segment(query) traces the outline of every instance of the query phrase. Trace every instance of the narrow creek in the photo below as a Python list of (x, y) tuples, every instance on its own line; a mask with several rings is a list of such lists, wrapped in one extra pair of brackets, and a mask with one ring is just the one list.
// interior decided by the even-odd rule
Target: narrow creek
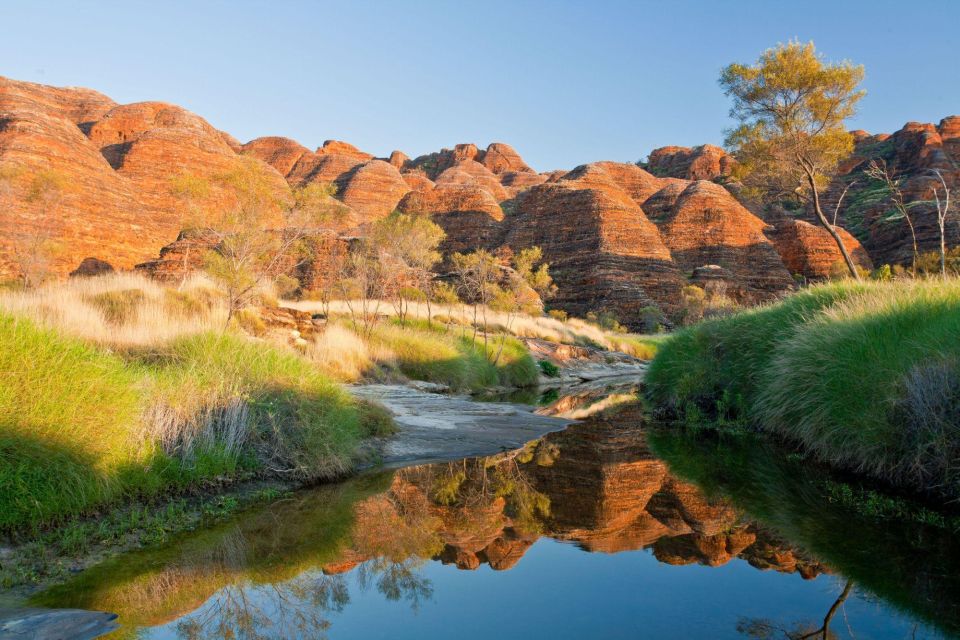
[[(651, 423), (629, 382), (613, 387), (598, 384), (500, 403), (456, 398), (395, 387), (368, 387), (360, 393), (377, 397), (397, 413), (403, 431), (382, 450), (383, 465), (346, 482), (307, 490), (161, 548), (120, 556), (33, 597), (27, 606), (81, 611), (60, 612), (92, 638), (114, 627), (111, 638), (488, 638), (949, 638), (960, 630), (960, 551), (949, 526), (850, 506), (844, 484), (791, 453), (749, 436), (720, 439)], [(116, 612), (116, 620), (94, 616), (90, 611)]]

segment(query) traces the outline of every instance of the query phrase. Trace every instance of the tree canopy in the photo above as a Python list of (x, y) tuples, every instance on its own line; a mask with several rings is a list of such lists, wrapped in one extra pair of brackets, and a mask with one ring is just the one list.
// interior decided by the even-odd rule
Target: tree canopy
[(856, 269), (839, 235), (823, 213), (820, 193), (836, 172), (838, 163), (853, 151), (853, 136), (846, 130), (845, 121), (855, 114), (857, 103), (866, 93), (858, 87), (864, 77), (864, 68), (847, 61), (829, 64), (817, 53), (813, 43), (789, 42), (765, 51), (754, 64), (733, 63), (722, 70), (720, 84), (733, 103), (730, 114), (740, 124), (728, 132), (725, 143), (739, 162), (734, 176), (743, 182), (745, 195), (769, 202), (791, 198), (811, 204), (819, 221), (833, 236), (851, 271), (856, 278)]

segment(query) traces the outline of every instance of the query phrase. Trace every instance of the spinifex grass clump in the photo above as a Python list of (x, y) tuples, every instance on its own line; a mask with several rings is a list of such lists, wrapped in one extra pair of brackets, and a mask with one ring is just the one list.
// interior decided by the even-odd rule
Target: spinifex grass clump
[(474, 338), (472, 331), (460, 331), (436, 324), (430, 325), (425, 321), (408, 321), (403, 325), (393, 322), (376, 326), (370, 340), (403, 374), (411, 378), (447, 384), (456, 389), (477, 390), (497, 386), (525, 387), (535, 385), (538, 379), (538, 368), (521, 341), (509, 336), (489, 335), (485, 344), (482, 337)]
[(119, 355), (37, 326), (28, 320), (0, 314), (0, 531), (50, 523), (128, 497), (145, 496), (246, 470), (304, 479), (336, 476), (350, 468), (361, 436), (383, 430), (383, 419), (363, 420), (361, 406), (305, 359), (294, 354), (229, 333), (205, 333), (182, 337), (148, 351)]
[(896, 484), (952, 496), (960, 493), (960, 281), (907, 283), (833, 284), (811, 288), (780, 303), (700, 325), (684, 331), (663, 345), (648, 374), (648, 394), (657, 405), (686, 413), (747, 422), (800, 443), (823, 460), (841, 467), (864, 471)]

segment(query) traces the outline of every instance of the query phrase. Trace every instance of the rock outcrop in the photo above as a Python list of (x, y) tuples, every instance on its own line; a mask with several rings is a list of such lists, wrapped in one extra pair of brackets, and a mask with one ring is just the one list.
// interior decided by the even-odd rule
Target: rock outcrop
[(303, 156), (310, 153), (308, 149), (291, 139), (282, 137), (261, 137), (242, 145), (240, 153), (253, 156), (269, 164), (283, 176), (288, 176), (295, 165)]
[[(576, 315), (607, 309), (630, 327), (652, 306), (669, 316), (679, 303), (679, 292), (686, 283), (723, 282), (730, 295), (747, 304), (776, 297), (793, 286), (792, 274), (818, 280), (829, 276), (839, 256), (827, 233), (801, 211), (798, 219), (749, 210), (739, 203), (735, 184), (720, 185), (733, 168), (733, 159), (718, 147), (666, 147), (654, 150), (644, 168), (631, 163), (595, 162), (568, 169), (536, 174), (510, 145), (495, 142), (482, 149), (469, 142), (411, 159), (399, 150), (382, 160), (345, 142), (330, 139), (314, 151), (287, 137), (261, 137), (243, 144), (182, 107), (160, 102), (118, 105), (104, 95), (85, 89), (61, 89), (0, 78), (0, 278), (16, 277), (15, 245), (21, 238), (51, 237), (61, 249), (51, 262), (56, 275), (67, 275), (89, 258), (123, 270), (137, 265), (160, 278), (180, 278), (189, 241), (178, 235), (184, 228), (208, 225), (237, 202), (220, 178), (255, 164), (262, 169), (281, 200), (290, 198), (288, 189), (318, 184), (331, 188), (329, 220), (317, 232), (319, 250), (339, 252), (348, 237), (364, 234), (371, 224), (396, 209), (428, 214), (446, 231), (443, 253), (484, 248), (492, 251), (541, 246), (560, 290), (553, 304)], [(959, 182), (960, 116), (950, 116), (937, 125), (910, 123), (892, 135), (855, 132), (856, 152), (841, 167), (844, 174), (827, 192), (825, 202), (831, 208), (848, 182), (857, 179), (839, 210), (844, 237), (860, 264), (908, 261), (912, 252), (904, 223), (889, 216), (889, 204), (869, 181), (859, 179), (870, 159), (882, 159), (899, 176), (915, 217), (921, 251), (937, 246), (938, 232), (928, 201), (937, 170), (953, 189)], [(212, 187), (202, 203), (185, 202), (173, 185), (179, 176), (197, 176)], [(948, 245), (960, 244), (960, 221), (948, 223)], [(37, 181), (57, 187), (37, 198)], [(326, 278), (306, 275), (310, 289)]]
[(337, 197), (346, 205), (358, 214), (358, 223), (371, 222), (386, 216), (395, 209), (402, 197), (411, 189), (394, 166), (382, 160), (372, 160), (358, 166), (354, 170), (343, 176), (338, 181)]
[(618, 194), (589, 181), (566, 180), (534, 186), (517, 197), (514, 210), (508, 218), (504, 243), (517, 250), (533, 246), (541, 247), (559, 290), (553, 304), (581, 317), (590, 311), (604, 309), (614, 313), (628, 324), (645, 307), (661, 305), (668, 310), (678, 300), (683, 281), (655, 225), (648, 220), (639, 206), (622, 192)]
[(432, 218), (447, 234), (441, 246), (443, 253), (464, 252), (482, 248), (491, 249), (497, 245), (501, 236), (501, 224), (504, 219), (504, 214), (496, 199), (487, 190), (475, 185), (442, 184), (420, 191), (412, 191), (405, 196), (398, 205), (399, 210), (409, 213), (421, 213), (430, 214)]
[[(701, 179), (691, 183), (678, 195), (668, 213), (657, 222), (674, 261), (681, 270), (692, 274), (695, 269), (704, 265), (719, 265), (732, 275), (726, 292), (741, 303), (751, 304), (774, 298), (793, 288), (795, 283), (773, 244), (764, 234), (770, 227), (747, 210), (724, 187)], [(670, 186), (670, 193), (675, 193), (675, 187)]]
[[(783, 263), (790, 272), (812, 280), (824, 279), (843, 272), (846, 268), (843, 257), (833, 238), (825, 228), (802, 220), (788, 219), (778, 224), (775, 231), (771, 236)], [(856, 239), (841, 228), (839, 231), (845, 247), (857, 265), (867, 270), (872, 269), (873, 265), (867, 253)]]
[[(893, 134), (870, 135), (864, 132), (855, 132), (855, 152), (841, 167), (843, 173), (833, 184), (827, 197), (829, 206), (833, 207), (846, 187), (853, 183), (842, 202), (839, 219), (842, 225), (858, 239), (875, 264), (891, 263), (910, 264), (913, 253), (911, 236), (906, 221), (890, 214), (894, 211), (891, 200), (880, 184), (864, 176), (863, 171), (873, 159), (883, 163), (899, 181), (914, 224), (920, 253), (939, 249), (939, 231), (932, 199), (932, 188), (941, 187), (935, 173), (940, 171), (951, 190), (960, 186), (960, 116), (948, 116), (938, 124), (910, 122)], [(946, 229), (947, 243), (950, 247), (960, 244), (960, 220), (956, 216)]]
[(734, 158), (721, 148), (711, 145), (703, 145), (692, 148), (676, 146), (669, 146), (656, 149), (651, 152), (646, 163), (646, 169), (657, 176), (678, 178), (689, 180), (712, 180), (730, 175), (735, 163)]

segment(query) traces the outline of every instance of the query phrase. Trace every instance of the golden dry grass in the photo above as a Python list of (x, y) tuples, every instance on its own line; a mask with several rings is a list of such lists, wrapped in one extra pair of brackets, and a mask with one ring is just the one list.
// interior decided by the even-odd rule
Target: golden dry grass
[(102, 345), (124, 347), (143, 347), (166, 343), (177, 337), (222, 328), (226, 318), (226, 309), (210, 282), (201, 276), (195, 276), (178, 289), (170, 288), (139, 274), (129, 273), (115, 273), (97, 277), (70, 279), (23, 292), (8, 292), (0, 295), (0, 311), (31, 319), (42, 327), (56, 329), (68, 335)]

